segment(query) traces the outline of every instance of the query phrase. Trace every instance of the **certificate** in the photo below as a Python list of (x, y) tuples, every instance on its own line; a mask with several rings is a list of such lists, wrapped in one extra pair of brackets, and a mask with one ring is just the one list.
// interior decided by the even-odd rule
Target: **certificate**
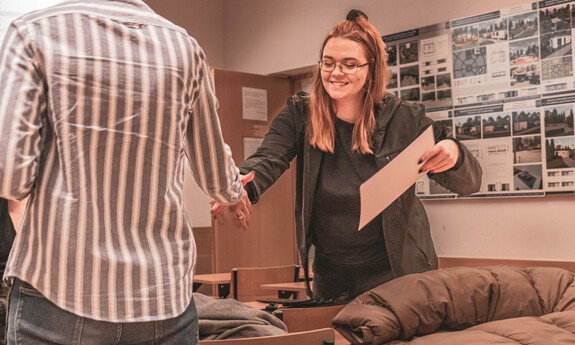
[(419, 164), (419, 159), (425, 152), (434, 147), (435, 144), (432, 125), (424, 131), (424, 132), (393, 160), (367, 180), (361, 184), (360, 189), (361, 211), (360, 218), (359, 231), (379, 214), (390, 204), (426, 173), (424, 172), (420, 173), (419, 170), (423, 163)]

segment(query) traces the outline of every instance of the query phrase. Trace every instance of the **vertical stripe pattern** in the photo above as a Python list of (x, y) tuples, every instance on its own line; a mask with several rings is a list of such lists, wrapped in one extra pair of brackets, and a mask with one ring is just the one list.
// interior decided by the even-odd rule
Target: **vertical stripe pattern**
[(113, 322), (142, 322), (176, 317), (185, 310), (191, 298), (196, 248), (183, 200), (183, 175), (188, 158), (194, 178), (204, 192), (222, 204), (236, 203), (241, 196), (242, 186), (228, 146), (223, 141), (216, 109), (218, 105), (211, 76), (202, 50), (185, 31), (157, 15), (140, 0), (72, 0), (16, 19), (7, 32), (0, 53), (0, 137), (0, 196), (9, 199), (22, 199), (30, 194), (29, 208), (15, 241), (6, 269), (6, 277), (17, 277), (33, 285), (59, 307), (81, 316)]

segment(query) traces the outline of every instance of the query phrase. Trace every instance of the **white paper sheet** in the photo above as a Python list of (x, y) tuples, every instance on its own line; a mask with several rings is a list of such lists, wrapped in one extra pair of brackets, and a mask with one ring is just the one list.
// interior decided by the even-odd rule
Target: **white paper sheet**
[(255, 120), (266, 121), (268, 120), (267, 97), (267, 89), (258, 89), (254, 88), (242, 87), (243, 119), (246, 120)]
[(263, 142), (263, 138), (248, 137), (244, 137), (243, 140), (244, 160), (245, 160), (255, 153), (258, 147), (259, 148)]
[(367, 180), (360, 187), (361, 209), (360, 222), (358, 230), (360, 230), (379, 214), (390, 204), (421, 177), (424, 173), (418, 173), (422, 164), (418, 164), (420, 158), (424, 153), (435, 145), (432, 125), (427, 129), (402, 152), (382, 169)]

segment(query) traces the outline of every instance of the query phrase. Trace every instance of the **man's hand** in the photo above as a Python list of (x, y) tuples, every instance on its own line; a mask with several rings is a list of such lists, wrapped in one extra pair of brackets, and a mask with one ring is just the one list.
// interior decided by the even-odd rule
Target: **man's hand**
[(459, 145), (453, 140), (449, 139), (444, 139), (436, 144), (433, 148), (429, 150), (420, 157), (420, 162), (424, 162), (419, 172), (424, 172), (439, 173), (447, 170), (453, 167), (457, 163), (460, 153)]

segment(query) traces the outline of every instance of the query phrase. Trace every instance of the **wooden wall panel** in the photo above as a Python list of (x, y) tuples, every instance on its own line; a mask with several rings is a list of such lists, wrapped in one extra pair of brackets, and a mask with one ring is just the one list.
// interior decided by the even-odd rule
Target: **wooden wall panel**
[[(200, 274), (213, 273), (214, 255), (214, 251), (213, 232), (211, 227), (194, 227), (193, 230), (194, 237), (196, 244), (197, 254), (196, 269), (195, 273)], [(215, 287), (204, 283), (198, 290), (197, 292), (207, 295), (217, 295)]]
[[(294, 188), (295, 174), (292, 166), (261, 198), (259, 202), (254, 206), (249, 231), (237, 230), (226, 216), (213, 217), (215, 258), (214, 272), (229, 272), (233, 267), (270, 266), (298, 263), (295, 235), (294, 204), (295, 193)], [(263, 137), (274, 117), (285, 107), (287, 99), (291, 93), (291, 82), (286, 79), (220, 70), (213, 70), (217, 96), (220, 103), (219, 113), (224, 139), (231, 149), (235, 163), (239, 166), (243, 161), (243, 137)], [(242, 87), (247, 87), (267, 90), (268, 114), (268, 121), (242, 120)]]

